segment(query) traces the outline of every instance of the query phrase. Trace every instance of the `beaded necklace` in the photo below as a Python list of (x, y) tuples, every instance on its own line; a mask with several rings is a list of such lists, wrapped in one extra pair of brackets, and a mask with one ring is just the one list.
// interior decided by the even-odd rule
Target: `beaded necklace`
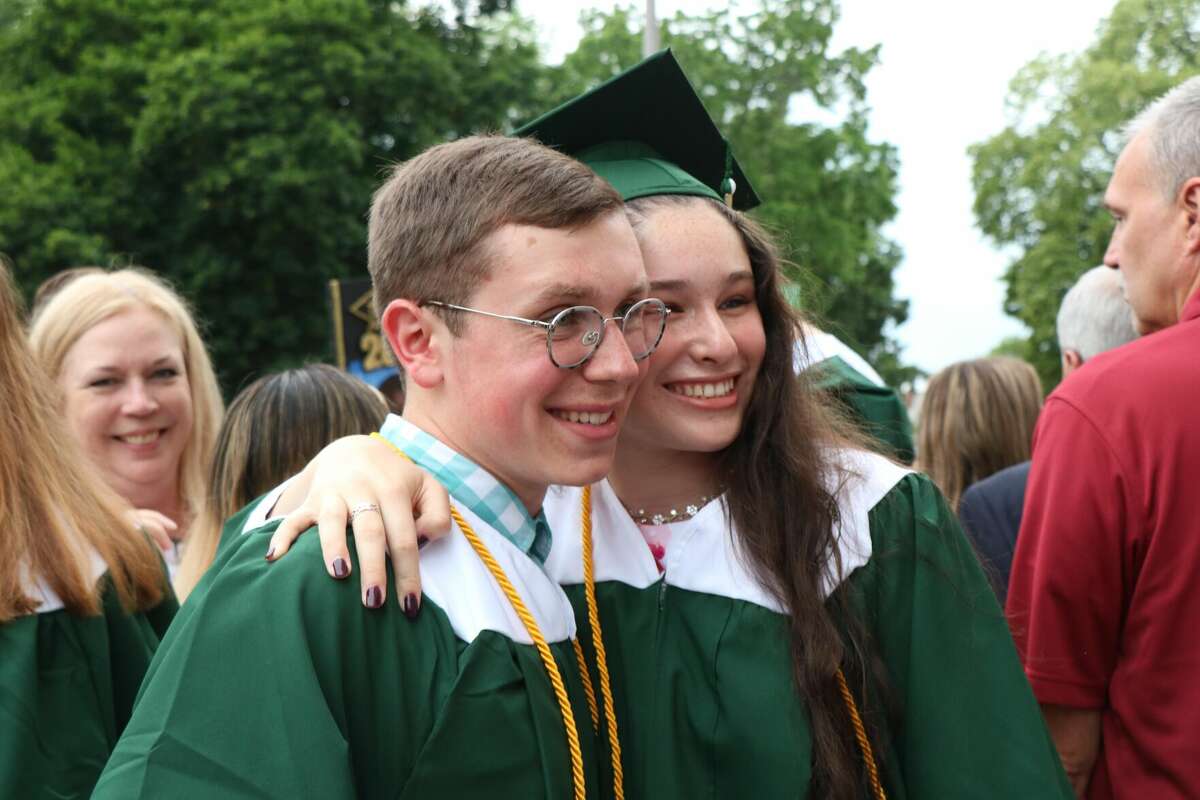
[(634, 509), (625, 508), (639, 525), (662, 525), (690, 519), (696, 516), (703, 507), (721, 495), (720, 491), (711, 496), (703, 495), (694, 502), (684, 505), (681, 510), (677, 508), (671, 508), (664, 512), (652, 513), (643, 508)]

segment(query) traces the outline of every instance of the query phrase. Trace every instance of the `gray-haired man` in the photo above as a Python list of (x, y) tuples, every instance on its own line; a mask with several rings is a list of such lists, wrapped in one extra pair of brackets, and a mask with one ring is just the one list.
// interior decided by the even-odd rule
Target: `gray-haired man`
[(1194, 798), (1200, 795), (1200, 681), (1200, 640), (1194, 633), (1200, 622), (1200, 394), (1200, 77), (1179, 85), (1135, 120), (1103, 200), (1116, 221), (1104, 264), (1119, 271), (1141, 339), (1093, 359), (1065, 380), (1048, 399), (1035, 434), (1034, 458), (1007, 599), (1007, 614), (1029, 678), (1075, 790), (1089, 798)]

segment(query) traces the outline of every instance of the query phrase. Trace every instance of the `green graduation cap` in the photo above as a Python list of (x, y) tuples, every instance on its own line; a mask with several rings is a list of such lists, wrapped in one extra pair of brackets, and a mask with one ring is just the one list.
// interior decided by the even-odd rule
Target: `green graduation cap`
[(661, 194), (699, 195), (725, 202), (730, 193), (734, 209), (747, 210), (761, 203), (725, 140), (669, 49), (651, 56), (613, 78), (517, 129), (514, 135), (535, 137), (545, 144), (581, 160), (616, 187), (625, 200)]

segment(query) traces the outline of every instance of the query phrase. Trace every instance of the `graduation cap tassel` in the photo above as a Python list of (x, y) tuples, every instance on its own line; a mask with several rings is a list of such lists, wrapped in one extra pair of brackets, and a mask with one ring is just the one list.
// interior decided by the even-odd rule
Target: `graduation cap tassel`
[(721, 185), (721, 189), (726, 206), (732, 208), (733, 206), (733, 198), (736, 191), (736, 183), (732, 177), (733, 171), (733, 160), (732, 149), (726, 141), (725, 163), (723, 179)]

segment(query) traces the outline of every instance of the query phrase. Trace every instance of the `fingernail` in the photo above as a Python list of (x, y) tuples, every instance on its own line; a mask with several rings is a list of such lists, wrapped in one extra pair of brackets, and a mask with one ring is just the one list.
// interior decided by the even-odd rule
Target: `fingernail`
[(334, 576), (339, 579), (342, 579), (347, 577), (349, 573), (349, 569), (345, 560), (341, 558), (336, 558), (332, 565)]
[(429, 541), (428, 537), (422, 535), (417, 537), (417, 541), (418, 549), (423, 548)]
[(415, 594), (410, 593), (405, 596), (403, 605), (404, 613), (410, 620), (415, 619), (419, 610), (418, 602)]
[(268, 561), (272, 561), (275, 551), (275, 547), (271, 547), (266, 553), (265, 558)]
[(373, 609), (378, 608), (382, 605), (382, 594), (381, 589), (377, 586), (371, 586), (366, 593), (366, 606)]

